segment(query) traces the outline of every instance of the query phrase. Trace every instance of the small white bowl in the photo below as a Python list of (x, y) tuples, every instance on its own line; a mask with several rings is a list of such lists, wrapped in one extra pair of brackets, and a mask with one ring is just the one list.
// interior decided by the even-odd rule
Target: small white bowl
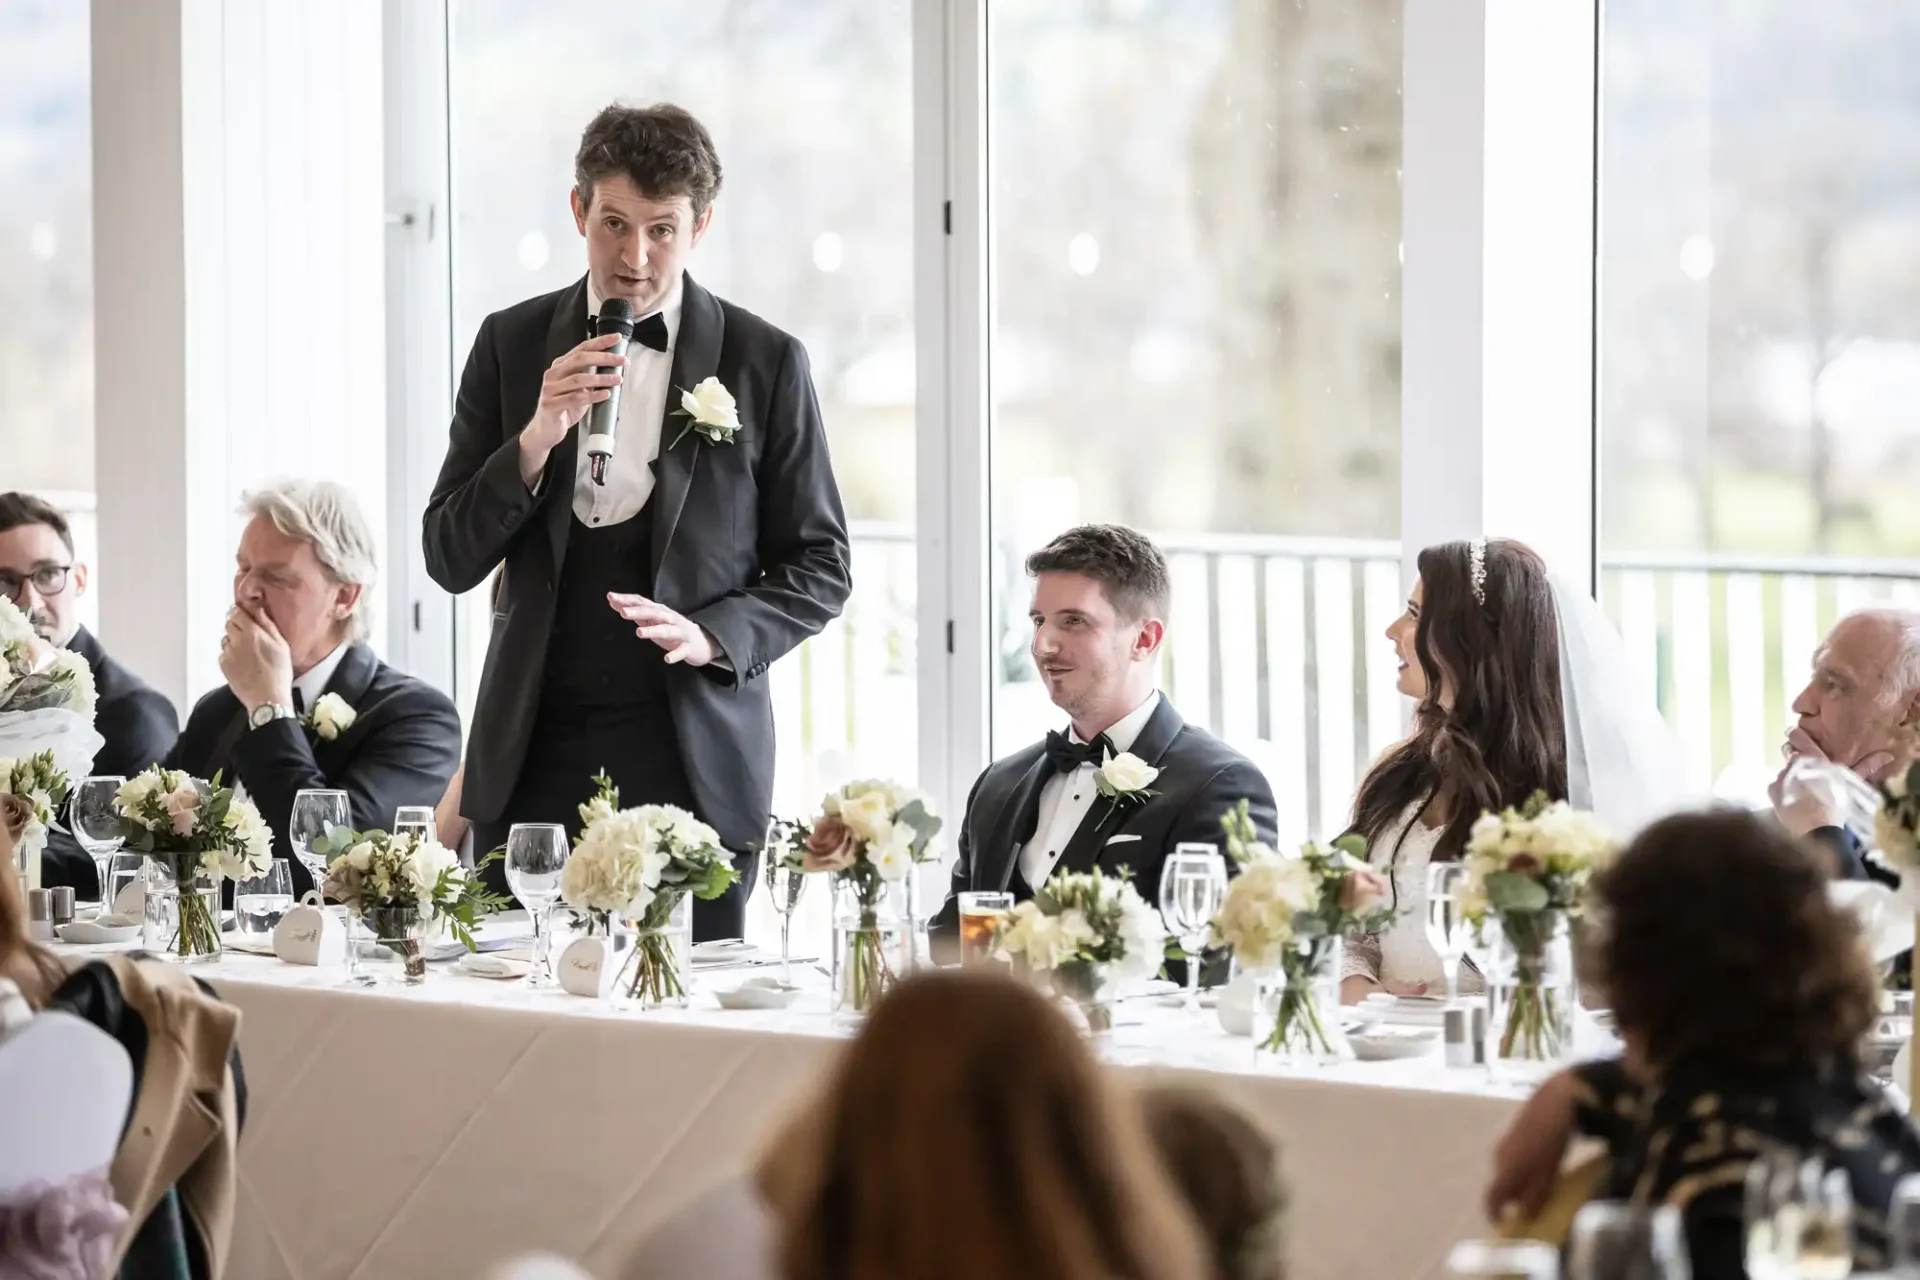
[(139, 939), (142, 929), (141, 923), (113, 926), (104, 926), (95, 921), (75, 921), (58, 927), (56, 931), (62, 941), (78, 945), (119, 944)]
[(1366, 1031), (1350, 1034), (1348, 1038), (1356, 1057), (1363, 1061), (1383, 1061), (1404, 1059), (1422, 1056), (1429, 1052), (1439, 1041), (1439, 1032), (1428, 1028), (1400, 1026), (1377, 1026)]
[(787, 1008), (800, 993), (797, 987), (783, 986), (774, 978), (750, 978), (734, 989), (715, 991), (716, 998), (723, 1009), (734, 1010), (775, 1010)]

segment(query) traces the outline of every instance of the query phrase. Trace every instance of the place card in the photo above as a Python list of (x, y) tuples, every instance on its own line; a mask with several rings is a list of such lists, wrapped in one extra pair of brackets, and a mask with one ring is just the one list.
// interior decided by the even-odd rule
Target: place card
[(343, 963), (345, 958), (345, 931), (342, 922), (324, 907), (317, 891), (309, 891), (303, 903), (290, 909), (275, 927), (272, 937), (273, 953), (284, 962), (310, 966)]
[(609, 995), (616, 976), (610, 938), (597, 936), (576, 939), (562, 953), (556, 967), (556, 976), (560, 986), (570, 994), (603, 999)]

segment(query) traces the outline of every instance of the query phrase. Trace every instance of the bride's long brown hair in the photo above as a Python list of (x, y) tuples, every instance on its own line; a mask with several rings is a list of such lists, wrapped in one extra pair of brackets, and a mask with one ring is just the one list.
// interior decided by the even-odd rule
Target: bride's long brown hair
[[(1416, 710), (1413, 735), (1380, 757), (1356, 794), (1351, 828), (1372, 844), (1391, 835), (1410, 806), (1441, 805), (1447, 819), (1433, 859), (1456, 859), (1463, 853), (1472, 823), (1484, 812), (1522, 803), (1539, 789), (1558, 799), (1566, 796), (1566, 753), (1556, 612), (1545, 564), (1531, 548), (1513, 540), (1489, 540), (1485, 545), (1484, 605), (1473, 594), (1471, 543), (1460, 541), (1429, 547), (1416, 560), (1424, 593), (1413, 644), (1428, 692)], [(1450, 707), (1440, 704), (1443, 679), (1452, 696)]]

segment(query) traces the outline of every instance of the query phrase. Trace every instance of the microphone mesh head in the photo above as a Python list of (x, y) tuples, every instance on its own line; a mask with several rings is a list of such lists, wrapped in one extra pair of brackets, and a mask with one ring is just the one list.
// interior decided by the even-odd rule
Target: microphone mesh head
[(596, 337), (616, 333), (631, 339), (633, 332), (633, 309), (629, 299), (614, 297), (602, 301), (595, 325)]

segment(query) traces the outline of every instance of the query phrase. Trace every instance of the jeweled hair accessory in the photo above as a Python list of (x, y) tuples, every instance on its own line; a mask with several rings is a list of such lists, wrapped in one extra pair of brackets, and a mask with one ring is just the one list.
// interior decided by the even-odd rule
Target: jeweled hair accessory
[(1486, 579), (1486, 538), (1475, 538), (1470, 545), (1470, 582), (1472, 593), (1478, 605), (1484, 607), (1486, 603), (1485, 583)]

